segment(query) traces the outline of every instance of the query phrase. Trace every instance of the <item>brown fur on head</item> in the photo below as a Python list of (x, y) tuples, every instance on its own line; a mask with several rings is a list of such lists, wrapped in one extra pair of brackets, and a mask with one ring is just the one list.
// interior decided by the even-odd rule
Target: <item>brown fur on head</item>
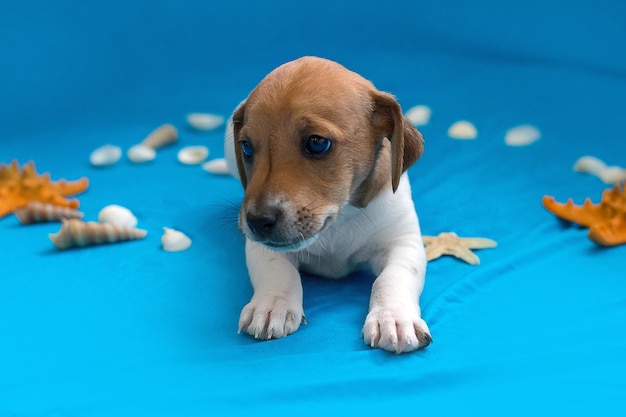
[[(386, 187), (396, 190), (403, 172), (421, 156), (423, 149), (423, 137), (402, 115), (401, 108), (392, 95), (378, 91), (368, 80), (332, 61), (313, 57), (305, 57), (280, 66), (265, 77), (233, 115), (235, 151), (240, 178), (246, 191), (241, 212), (242, 229), (251, 239), (276, 243), (289, 243), (295, 239), (306, 239), (318, 233), (347, 202), (363, 208)], [(304, 147), (311, 135), (331, 139), (331, 150), (321, 155), (307, 154)], [(256, 233), (256, 227), (245, 227), (246, 220), (264, 218), (273, 220), (271, 233)], [(252, 158), (244, 156), (240, 142), (245, 142), (253, 152)]]

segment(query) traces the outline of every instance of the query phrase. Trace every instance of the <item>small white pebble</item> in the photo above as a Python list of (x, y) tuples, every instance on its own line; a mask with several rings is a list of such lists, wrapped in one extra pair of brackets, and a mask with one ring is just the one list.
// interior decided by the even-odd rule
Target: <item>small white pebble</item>
[(405, 116), (412, 124), (416, 126), (420, 126), (427, 125), (430, 119), (431, 115), (431, 110), (428, 106), (422, 105), (418, 105), (413, 107), (406, 111)]
[(224, 122), (224, 117), (217, 115), (206, 113), (189, 113), (186, 118), (189, 125), (195, 129), (200, 130), (206, 131), (213, 130), (221, 126)]
[(448, 136), (455, 139), (469, 140), (477, 138), (477, 131), (474, 125), (468, 121), (462, 120), (457, 122), (450, 126), (448, 130)]
[(90, 163), (95, 166), (107, 166), (112, 165), (116, 163), (121, 159), (122, 153), (122, 149), (118, 146), (108, 144), (95, 149), (90, 155)]
[(184, 164), (190, 165), (199, 164), (203, 162), (209, 155), (209, 151), (207, 147), (203, 146), (188, 146), (179, 150), (177, 157), (180, 162)]
[(192, 242), (190, 238), (182, 232), (174, 229), (164, 227), (163, 230), (164, 232), (161, 238), (162, 247), (164, 251), (171, 252), (176, 252), (183, 251), (187, 249), (191, 246)]
[(626, 171), (624, 168), (617, 166), (610, 166), (602, 170), (598, 175), (603, 182), (607, 184), (612, 184), (620, 182), (626, 182)]
[(508, 130), (505, 136), (505, 143), (510, 146), (523, 146), (528, 145), (534, 142), (540, 138), (541, 134), (539, 130), (535, 127), (531, 125), (521, 125)]
[(214, 159), (206, 162), (202, 164), (202, 169), (210, 173), (215, 174), (229, 174), (228, 165), (226, 159), (222, 158), (217, 158), (219, 159)]
[(587, 173), (591, 173), (599, 176), (607, 167), (605, 163), (601, 160), (593, 156), (583, 156), (577, 160), (572, 169), (577, 172)]
[(138, 163), (142, 163), (150, 161), (156, 158), (156, 150), (149, 146), (141, 144), (137, 144), (139, 145), (135, 145), (128, 149), (127, 153), (127, 157), (133, 162)]

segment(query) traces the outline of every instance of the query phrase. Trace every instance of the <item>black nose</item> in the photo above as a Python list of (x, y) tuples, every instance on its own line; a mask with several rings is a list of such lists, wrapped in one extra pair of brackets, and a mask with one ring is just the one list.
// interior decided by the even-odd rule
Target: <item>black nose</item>
[(248, 227), (252, 233), (260, 237), (269, 237), (273, 232), (278, 221), (280, 213), (279, 209), (272, 209), (262, 213), (248, 213), (246, 216), (246, 220)]

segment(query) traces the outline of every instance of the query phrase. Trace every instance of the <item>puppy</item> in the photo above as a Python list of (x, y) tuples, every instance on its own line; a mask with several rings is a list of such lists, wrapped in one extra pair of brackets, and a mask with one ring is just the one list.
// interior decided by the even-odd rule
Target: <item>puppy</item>
[(372, 83), (332, 61), (314, 57), (304, 57), (280, 66), (267, 75), (235, 111), (227, 129), (225, 145), (226, 159), (246, 190), (239, 214), (239, 226), (246, 238), (246, 261), (255, 294), (241, 312), (238, 328), (258, 339), (280, 338), (295, 332), (305, 320), (300, 270), (332, 278), (339, 278), (358, 268), (369, 267), (377, 277), (373, 285), (368, 313), (361, 334), (368, 345), (394, 352), (408, 352), (429, 345), (432, 341), (428, 327), (422, 319), (418, 301), (423, 287), (426, 267), (425, 253), (406, 169), (419, 158), (423, 150), (423, 137), (403, 116), (399, 105), (392, 95), (377, 90)]

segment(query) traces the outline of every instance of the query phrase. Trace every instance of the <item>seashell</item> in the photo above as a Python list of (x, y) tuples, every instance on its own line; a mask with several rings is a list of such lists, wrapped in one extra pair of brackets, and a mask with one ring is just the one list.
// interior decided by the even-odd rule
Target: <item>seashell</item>
[(474, 125), (468, 121), (462, 120), (455, 123), (449, 127), (448, 132), (448, 136), (455, 139), (469, 140), (477, 138), (477, 131)]
[(143, 144), (135, 145), (128, 149), (127, 154), (128, 158), (133, 162), (138, 163), (142, 163), (150, 161), (156, 158), (156, 150), (152, 147)]
[(230, 174), (226, 159), (222, 158), (217, 158), (202, 164), (202, 169), (210, 173), (215, 174)]
[(112, 165), (118, 162), (122, 155), (122, 149), (118, 146), (108, 144), (95, 149), (90, 155), (90, 163), (95, 166), (107, 166)]
[(54, 245), (59, 249), (66, 249), (74, 247), (80, 247), (141, 239), (147, 235), (147, 231), (143, 230), (94, 222), (86, 222), (76, 219), (63, 219), (61, 229), (55, 234), (50, 234), (49, 236)]
[(612, 184), (622, 182), (626, 182), (626, 170), (619, 166), (608, 166), (600, 172), (598, 176), (604, 183), (608, 184)]
[(161, 238), (161, 241), (163, 249), (168, 252), (176, 252), (183, 251), (187, 249), (191, 246), (192, 242), (188, 236), (181, 232), (177, 230), (165, 227), (163, 229), (164, 232)]
[(84, 214), (80, 212), (68, 207), (44, 203), (36, 201), (30, 202), (24, 207), (15, 210), (15, 214), (20, 222), (23, 224), (27, 224), (47, 222), (57, 222), (64, 218), (72, 218), (81, 219)]
[(203, 146), (188, 146), (179, 150), (177, 156), (179, 161), (184, 164), (192, 165), (201, 163), (208, 157), (209, 151), (207, 147)]
[(125, 227), (132, 228), (136, 227), (138, 222), (137, 219), (132, 212), (128, 209), (119, 205), (113, 204), (105, 207), (99, 212), (98, 217), (98, 221), (101, 223), (113, 224), (112, 225)]
[(508, 130), (505, 136), (505, 143), (510, 146), (523, 146), (528, 145), (534, 142), (540, 138), (541, 134), (539, 130), (535, 127), (531, 125), (521, 125)]
[(583, 156), (577, 160), (572, 169), (577, 172), (588, 173), (594, 174), (598, 176), (607, 168), (606, 164), (598, 158), (591, 156)]
[(428, 124), (431, 116), (431, 110), (428, 106), (422, 105), (418, 105), (413, 107), (406, 111), (405, 116), (413, 125), (418, 126), (422, 126)]
[(150, 133), (141, 143), (143, 145), (148, 146), (154, 149), (157, 149), (175, 142), (178, 140), (178, 131), (173, 125), (169, 124), (163, 124)]
[(213, 130), (221, 126), (224, 122), (224, 117), (212, 114), (206, 113), (189, 113), (186, 117), (188, 124), (194, 129), (206, 131)]

